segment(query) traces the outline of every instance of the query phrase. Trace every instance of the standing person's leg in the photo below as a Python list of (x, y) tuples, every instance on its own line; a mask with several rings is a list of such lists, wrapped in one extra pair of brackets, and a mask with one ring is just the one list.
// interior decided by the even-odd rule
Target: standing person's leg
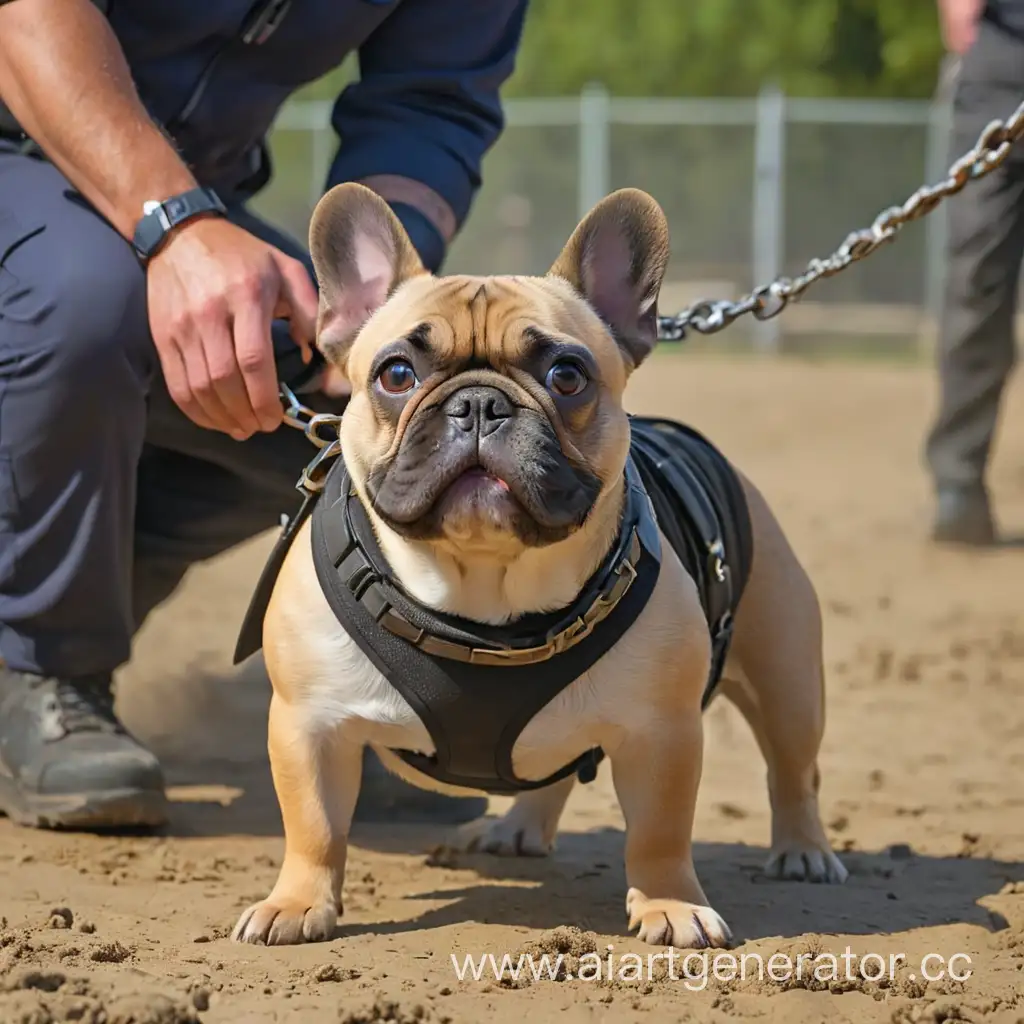
[(0, 810), (31, 824), (150, 824), (162, 820), (165, 800), (159, 763), (119, 726), (113, 712), (110, 673), (128, 657), (133, 627), (130, 595), (136, 470), (145, 430), (146, 396), (156, 365), (147, 325), (145, 278), (131, 249), (104, 221), (71, 194), (66, 179), (50, 165), (7, 149), (0, 150)]
[[(996, 540), (985, 483), (985, 473), (997, 422), (1001, 395), (1015, 360), (1014, 318), (1017, 306), (1017, 289), (1024, 252), (1024, 153), (1017, 148), (998, 171), (970, 185), (950, 203), (949, 274), (940, 329), (939, 363), (942, 401), (927, 443), (927, 456), (938, 499), (933, 534), (936, 540), (985, 545)], [(953, 141), (956, 156), (970, 149), (987, 123), (1010, 114), (1024, 93), (1024, 44), (984, 22), (976, 42), (964, 59), (955, 93)]]

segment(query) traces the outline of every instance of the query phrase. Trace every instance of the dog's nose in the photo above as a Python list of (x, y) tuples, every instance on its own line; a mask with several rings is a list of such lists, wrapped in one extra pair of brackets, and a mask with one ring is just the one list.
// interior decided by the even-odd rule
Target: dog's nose
[(446, 402), (446, 412), (459, 428), (467, 432), (478, 430), (481, 438), (499, 429), (514, 413), (514, 406), (508, 396), (498, 388), (486, 386), (470, 386), (455, 392)]

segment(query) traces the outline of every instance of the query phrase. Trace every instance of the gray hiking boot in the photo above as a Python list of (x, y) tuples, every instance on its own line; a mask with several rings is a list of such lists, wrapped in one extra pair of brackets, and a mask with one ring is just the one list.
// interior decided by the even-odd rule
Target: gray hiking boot
[(162, 772), (158, 760), (130, 736), (115, 716), (110, 676), (106, 675), (69, 679), (47, 678), (12, 671), (0, 665), (0, 811), (20, 824), (45, 828), (98, 829), (157, 826), (165, 822), (167, 803)]
[(936, 513), (932, 534), (932, 539), (939, 543), (983, 547), (989, 547), (997, 544), (997, 534), (986, 490), (982, 484), (971, 486), (941, 486), (938, 491)]

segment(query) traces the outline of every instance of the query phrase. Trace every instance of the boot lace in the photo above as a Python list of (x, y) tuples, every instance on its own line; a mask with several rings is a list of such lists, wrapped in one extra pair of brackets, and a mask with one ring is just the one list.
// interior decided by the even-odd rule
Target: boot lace
[(121, 728), (114, 713), (114, 700), (109, 677), (81, 677), (73, 680), (57, 679), (54, 697), (64, 728), (69, 733), (87, 731), (120, 732)]

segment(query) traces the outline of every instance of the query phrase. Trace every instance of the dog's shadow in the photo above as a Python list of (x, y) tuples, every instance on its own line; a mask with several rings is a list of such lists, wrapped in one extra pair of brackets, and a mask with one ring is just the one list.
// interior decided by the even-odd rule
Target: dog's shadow
[[(1024, 866), (976, 856), (940, 857), (920, 855), (905, 846), (881, 852), (847, 851), (841, 856), (851, 875), (844, 886), (775, 881), (762, 873), (767, 849), (736, 843), (696, 843), (694, 853), (698, 875), (713, 907), (729, 922), (738, 940), (817, 933), (872, 934), (956, 923), (975, 924), (994, 931), (1006, 927), (1006, 921), (978, 901), (997, 894), (1007, 882), (1024, 881)], [(459, 925), (467, 921), (549, 929), (570, 924), (605, 935), (625, 934), (624, 835), (616, 827), (559, 834), (557, 851), (548, 858), (514, 858), (446, 851), (444, 843), (451, 833), (448, 827), (356, 824), (351, 841), (355, 850), (388, 855), (420, 855), (437, 869), (438, 885), (409, 895), (410, 913), (402, 919), (338, 925), (337, 938), (369, 934), (397, 934)], [(203, 781), (233, 788), (237, 796), (229, 801), (197, 800), (176, 805), (168, 832), (180, 836), (248, 835), (282, 837), (281, 822), (267, 764), (225, 765), (213, 773), (209, 763), (194, 775), (189, 765), (171, 769), (172, 781), (185, 786)], [(442, 901), (445, 905), (419, 910), (417, 903)]]
[[(852, 850), (841, 855), (851, 875), (845, 885), (806, 884), (768, 879), (763, 872), (767, 849), (735, 843), (698, 843), (693, 847), (697, 871), (711, 904), (730, 924), (739, 942), (773, 936), (793, 937), (810, 932), (854, 935), (897, 932), (952, 923), (976, 924), (994, 932), (1007, 927), (1006, 919), (978, 902), (999, 892), (1007, 883), (1024, 880), (1024, 866), (976, 857), (935, 857), (918, 855), (905, 846), (874, 853)], [(471, 870), (478, 879), (462, 888), (441, 887), (415, 894), (408, 899), (453, 901), (402, 921), (339, 926), (337, 936), (405, 933), (474, 921), (542, 929), (573, 925), (605, 935), (625, 934), (624, 836), (620, 830), (608, 828), (589, 832), (560, 834), (556, 852), (549, 858), (509, 858), (478, 854), (442, 854), (439, 864), (449, 872), (454, 868)], [(353, 846), (384, 852), (409, 852), (409, 840), (401, 838), (405, 828), (364, 828), (353, 836)]]

